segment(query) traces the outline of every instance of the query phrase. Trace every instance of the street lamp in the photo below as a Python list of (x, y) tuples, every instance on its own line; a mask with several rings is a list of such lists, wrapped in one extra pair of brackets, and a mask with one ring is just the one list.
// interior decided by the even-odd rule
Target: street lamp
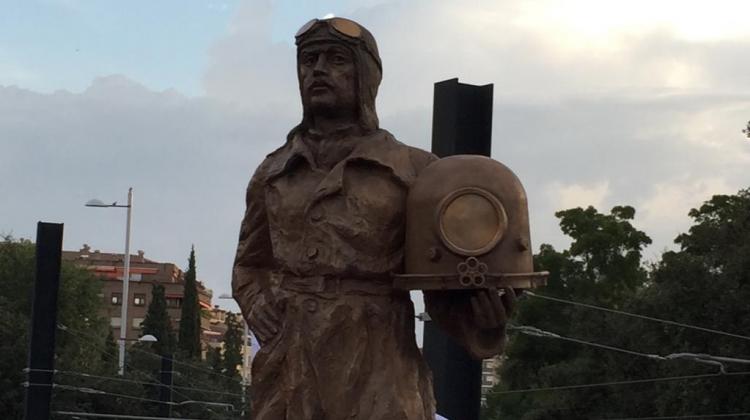
[[(241, 315), (244, 326), (243, 355), (243, 361), (242, 384), (243, 389), (242, 396), (243, 410), (242, 414), (244, 417), (245, 395), (245, 390), (247, 385), (247, 381), (249, 361), (249, 350), (247, 344), (250, 338), (249, 328), (247, 322), (242, 314)], [(234, 299), (232, 295), (226, 294), (222, 294), (217, 298), (222, 299)]]
[(88, 207), (112, 207), (127, 208), (126, 236), (125, 243), (124, 271), (123, 276), (123, 284), (122, 293), (124, 301), (121, 307), (121, 320), (119, 346), (118, 365), (119, 369), (118, 372), (120, 376), (124, 376), (125, 348), (125, 344), (127, 336), (127, 329), (128, 325), (127, 318), (127, 309), (129, 301), (129, 297), (128, 292), (129, 288), (130, 268), (130, 239), (132, 204), (132, 196), (133, 190), (131, 186), (128, 191), (128, 200), (127, 205), (118, 205), (116, 201), (111, 204), (106, 204), (100, 200), (96, 199), (90, 200), (84, 205)]
[(158, 342), (158, 339), (154, 336), (150, 334), (146, 334), (137, 339), (138, 342), (150, 342), (148, 343)]

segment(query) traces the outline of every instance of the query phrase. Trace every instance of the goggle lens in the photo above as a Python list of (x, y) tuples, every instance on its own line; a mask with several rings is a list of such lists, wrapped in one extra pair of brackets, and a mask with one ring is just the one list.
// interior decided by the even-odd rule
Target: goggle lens
[(347, 36), (354, 38), (360, 38), (362, 32), (360, 26), (356, 23), (350, 20), (342, 18), (332, 18), (330, 21), (331, 25), (339, 32)]
[(332, 18), (323, 20), (313, 19), (302, 26), (295, 35), (295, 37), (300, 37), (310, 30), (315, 24), (322, 21), (327, 21), (338, 32), (346, 36), (353, 38), (360, 38), (362, 31), (360, 26), (353, 21), (343, 18)]

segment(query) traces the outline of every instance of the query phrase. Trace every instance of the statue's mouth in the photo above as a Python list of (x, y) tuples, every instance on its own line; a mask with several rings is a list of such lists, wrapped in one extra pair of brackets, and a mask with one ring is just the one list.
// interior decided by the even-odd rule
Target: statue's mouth
[(316, 81), (312, 83), (311, 83), (309, 88), (310, 92), (314, 94), (323, 93), (330, 91), (332, 87), (329, 83), (322, 81)]

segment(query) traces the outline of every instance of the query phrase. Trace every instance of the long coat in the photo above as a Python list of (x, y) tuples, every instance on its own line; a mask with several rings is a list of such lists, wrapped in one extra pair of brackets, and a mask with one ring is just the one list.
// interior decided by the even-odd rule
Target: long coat
[[(248, 186), (246, 198), (247, 209), (242, 223), (233, 274), (233, 293), (247, 319), (255, 304), (270, 303), (282, 312), (281, 331), (261, 347), (253, 360), (251, 394), (253, 419), (260, 420), (426, 420), (434, 418), (435, 409), (430, 373), (415, 343), (413, 305), (407, 293), (391, 289), (390, 275), (403, 269), (406, 194), (421, 170), (436, 158), (430, 153), (402, 144), (382, 129), (365, 136), (344, 136), (337, 141), (350, 146), (341, 160), (331, 167), (317, 165), (316, 139), (294, 135), (258, 167)], [(471, 331), (456, 310), (465, 311), (464, 305), (453, 305), (447, 296), (426, 295), (429, 314), (462, 342), (472, 341), (465, 331)]]

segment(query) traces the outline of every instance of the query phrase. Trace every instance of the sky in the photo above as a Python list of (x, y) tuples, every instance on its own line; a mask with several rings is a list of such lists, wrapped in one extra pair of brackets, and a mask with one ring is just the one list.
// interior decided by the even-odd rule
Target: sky
[[(533, 248), (548, 242), (559, 249), (568, 246), (553, 212), (591, 204), (604, 213), (616, 205), (633, 205), (637, 211), (634, 224), (655, 240), (644, 254), (652, 262), (673, 245), (673, 238), (690, 227), (689, 210), (716, 194), (730, 194), (750, 186), (750, 142), (740, 132), (750, 118), (750, 3), (744, 0), (700, 2), (669, 0), (600, 1), (596, 0), (461, 1), (429, 0), (395, 1), (186, 1), (1, 0), (0, 28), (0, 233), (34, 239), (37, 220), (65, 223), (64, 249), (75, 250), (86, 244), (106, 252), (121, 252), (124, 246), (125, 210), (84, 208), (89, 198), (125, 203), (128, 187), (134, 187), (132, 250), (144, 250), (147, 258), (186, 266), (191, 245), (195, 246), (199, 278), (218, 295), (230, 292), (231, 268), (248, 178), (265, 156), (283, 143), (287, 131), (302, 118), (295, 72), (294, 32), (309, 19), (329, 15), (351, 17), (366, 26), (377, 39), (385, 71), (377, 104), (381, 125), (403, 142), (429, 150), (433, 83), (458, 76), (462, 83), (494, 84), (493, 157), (515, 170), (528, 192)], [(224, 307), (237, 309), (230, 301), (216, 301)]]

